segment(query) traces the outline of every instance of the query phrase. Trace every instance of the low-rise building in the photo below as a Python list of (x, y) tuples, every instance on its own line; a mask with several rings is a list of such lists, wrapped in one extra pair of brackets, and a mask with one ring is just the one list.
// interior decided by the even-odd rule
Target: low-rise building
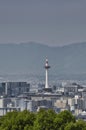
[(78, 86), (73, 84), (66, 84), (64, 87), (64, 95), (68, 95), (73, 96), (78, 93)]

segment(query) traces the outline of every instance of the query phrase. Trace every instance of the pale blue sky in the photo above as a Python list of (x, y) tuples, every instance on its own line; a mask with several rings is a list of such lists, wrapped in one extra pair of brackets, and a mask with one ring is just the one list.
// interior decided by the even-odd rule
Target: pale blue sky
[(0, 43), (14, 43), (27, 42), (32, 41), (41, 43), (49, 45), (62, 45), (79, 42), (83, 42), (86, 41), (86, 0), (0, 0)]

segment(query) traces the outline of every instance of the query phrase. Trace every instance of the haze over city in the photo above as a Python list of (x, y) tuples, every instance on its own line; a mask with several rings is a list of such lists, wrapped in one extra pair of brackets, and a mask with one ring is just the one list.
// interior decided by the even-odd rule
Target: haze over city
[(0, 0), (0, 130), (49, 130), (58, 130), (56, 129), (65, 130), (86, 130), (86, 0)]
[(86, 11), (86, 0), (23, 0), (1, 0), (0, 3), (0, 43), (17, 43), (33, 41), (39, 43), (46, 44), (52, 46), (61, 46), (67, 44), (82, 42), (86, 41), (86, 19), (85, 15)]

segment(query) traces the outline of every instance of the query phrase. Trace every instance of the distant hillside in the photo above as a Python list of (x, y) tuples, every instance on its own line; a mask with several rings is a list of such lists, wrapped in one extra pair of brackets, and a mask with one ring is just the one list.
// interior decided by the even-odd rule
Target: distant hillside
[(46, 57), (47, 56), (49, 60), (49, 63), (51, 66), (50, 74), (55, 75), (61, 75), (65, 76), (68, 75), (72, 76), (79, 75), (85, 75), (86, 73), (86, 43), (84, 43), (74, 44), (62, 47), (50, 47), (48, 46), (35, 43), (34, 43), (30, 42), (32, 43), (12, 44), (0, 44), (0, 74), (14, 74), (12, 73), (19, 74), (28, 74), (32, 73), (37, 74), (44, 74), (44, 64)]

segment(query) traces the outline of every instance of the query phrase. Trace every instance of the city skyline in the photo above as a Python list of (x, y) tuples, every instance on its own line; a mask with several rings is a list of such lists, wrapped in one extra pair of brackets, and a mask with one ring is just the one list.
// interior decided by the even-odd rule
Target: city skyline
[(86, 1), (84, 0), (71, 0), (73, 1), (65, 0), (45, 0), (23, 0), (14, 0), (16, 1), (8, 0), (9, 1), (3, 0), (4, 1), (1, 0), (0, 3), (0, 43), (14, 43), (29, 42), (31, 41), (49, 45), (52, 46), (61, 46), (67, 44), (82, 42), (86, 41), (86, 19), (85, 15), (86, 9)]

